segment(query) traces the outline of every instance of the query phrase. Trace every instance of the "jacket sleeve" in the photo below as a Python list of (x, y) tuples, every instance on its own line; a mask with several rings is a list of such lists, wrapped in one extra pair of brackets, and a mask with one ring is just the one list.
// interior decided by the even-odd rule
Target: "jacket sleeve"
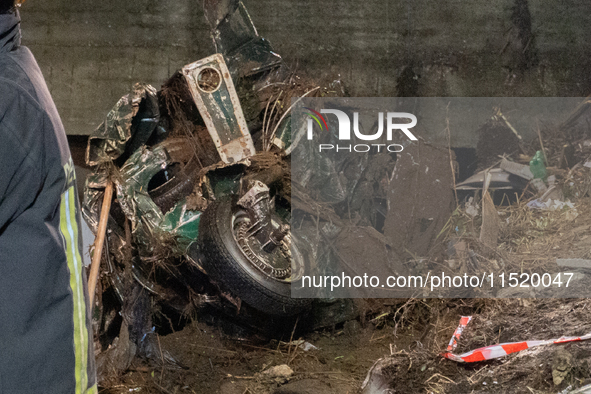
[(32, 99), (17, 88), (0, 80), (0, 236), (9, 224), (25, 210), (33, 204), (43, 184), (43, 136), (41, 132), (44, 119), (43, 114)]

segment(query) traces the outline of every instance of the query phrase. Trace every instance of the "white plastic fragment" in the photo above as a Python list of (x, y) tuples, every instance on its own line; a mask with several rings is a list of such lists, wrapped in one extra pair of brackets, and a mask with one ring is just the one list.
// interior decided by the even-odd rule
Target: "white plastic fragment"
[(548, 201), (544, 202), (539, 199), (536, 199), (528, 202), (527, 206), (532, 209), (553, 210), (560, 210), (565, 208), (570, 209), (576, 209), (573, 203), (569, 200), (565, 201), (550, 199)]

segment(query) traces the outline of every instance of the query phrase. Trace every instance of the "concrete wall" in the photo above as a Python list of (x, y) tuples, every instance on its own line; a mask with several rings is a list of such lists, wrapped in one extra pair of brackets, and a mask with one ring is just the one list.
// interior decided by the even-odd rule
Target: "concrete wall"
[[(301, 0), (244, 0), (261, 35), (269, 39), (279, 53), (300, 71), (324, 80), (341, 78), (352, 96), (584, 96), (591, 93), (591, 31), (588, 27), (588, 15), (591, 7), (587, 0), (564, 0), (559, 2), (536, 0), (405, 0), (323, 1)], [(23, 7), (23, 41), (34, 52), (43, 71), (69, 134), (88, 134), (101, 122), (107, 112), (134, 82), (143, 81), (159, 87), (166, 78), (183, 65), (211, 54), (213, 49), (199, 0), (68, 1), (64, 0), (41, 1), (29, 0)]]

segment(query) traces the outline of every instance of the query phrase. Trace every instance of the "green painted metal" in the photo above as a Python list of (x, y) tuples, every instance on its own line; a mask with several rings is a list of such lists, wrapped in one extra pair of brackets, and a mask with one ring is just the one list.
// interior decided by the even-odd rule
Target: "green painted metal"
[(194, 101), (207, 127), (222, 160), (226, 163), (235, 163), (255, 154), (255, 148), (243, 114), (237, 94), (229, 71), (221, 54), (216, 54), (185, 66), (182, 71), (186, 79)]
[(183, 199), (170, 211), (165, 215), (162, 222), (159, 227), (160, 230), (173, 235), (178, 243), (175, 246), (178, 252), (185, 254), (188, 248), (197, 238), (200, 219), (202, 212), (198, 211), (192, 211), (187, 208), (187, 204), (185, 199)]

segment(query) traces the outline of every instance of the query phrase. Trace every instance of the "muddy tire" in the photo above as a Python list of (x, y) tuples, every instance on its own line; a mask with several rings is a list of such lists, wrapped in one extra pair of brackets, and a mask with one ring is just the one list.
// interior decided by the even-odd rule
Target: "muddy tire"
[(236, 198), (224, 198), (210, 204), (202, 216), (199, 224), (198, 256), (202, 266), (222, 290), (228, 292), (257, 310), (273, 315), (289, 316), (294, 315), (306, 309), (310, 304), (312, 300), (305, 299), (291, 298), (291, 283), (284, 281), (277, 280), (259, 269), (248, 259), (235, 238), (234, 225), (236, 214), (240, 209), (236, 204)]
[(150, 196), (156, 205), (165, 213), (171, 210), (181, 199), (186, 197), (192, 193), (194, 189), (196, 175), (198, 171), (189, 172), (181, 171), (171, 179), (157, 188), (149, 192)]
[[(185, 139), (179, 138), (173, 138), (163, 142), (158, 145), (164, 147), (170, 155), (171, 161), (167, 164), (167, 168), (162, 170), (151, 179), (148, 185), (148, 193), (156, 205), (165, 213), (171, 210), (179, 201), (192, 193), (200, 173), (202, 166), (200, 161), (194, 156), (194, 152), (186, 146), (191, 146)], [(168, 172), (166, 176), (162, 175)]]

